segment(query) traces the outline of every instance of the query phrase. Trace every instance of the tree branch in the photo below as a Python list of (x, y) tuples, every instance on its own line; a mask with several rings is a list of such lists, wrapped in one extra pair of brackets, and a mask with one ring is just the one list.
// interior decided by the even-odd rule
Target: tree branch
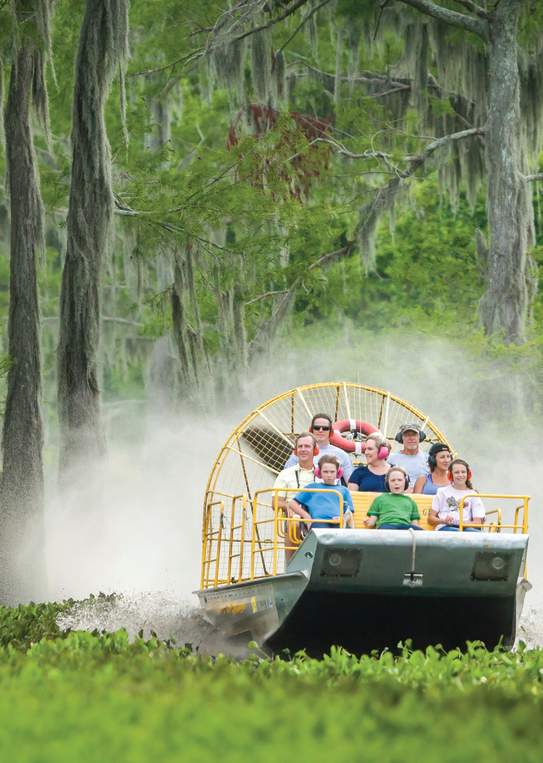
[(399, 172), (384, 185), (377, 190), (373, 198), (363, 206), (360, 212), (360, 218), (356, 230), (356, 237), (359, 243), (365, 267), (367, 271), (374, 267), (374, 240), (376, 228), (381, 215), (393, 209), (397, 197), (407, 179), (413, 176), (416, 172), (435, 151), (448, 143), (464, 139), (485, 132), (480, 128), (473, 128), (444, 136), (431, 141), (420, 154), (405, 157), (405, 161), (409, 162), (409, 167), (403, 171)]
[(354, 241), (350, 241), (343, 247), (337, 250), (322, 255), (310, 265), (308, 267), (309, 271), (319, 268), (328, 266), (350, 255), (354, 249), (355, 243)]
[(468, 10), (474, 13), (481, 18), (487, 20), (489, 19), (489, 14), (480, 6), (476, 3), (471, 0), (456, 0), (456, 2), (464, 7)]
[(345, 147), (342, 143), (332, 138), (327, 138), (317, 137), (310, 142), (310, 145), (320, 142), (330, 145), (335, 148), (338, 154), (345, 156), (350, 159), (360, 159), (369, 160), (373, 159), (382, 161), (385, 163), (389, 170), (396, 174), (400, 174), (401, 172), (398, 167), (391, 163), (389, 154), (379, 151), (369, 150), (359, 153), (352, 152)]
[[(484, 128), (471, 128), (437, 138), (429, 143), (420, 154), (404, 156), (404, 161), (408, 162), (411, 166), (408, 170), (402, 170), (390, 161), (390, 155), (383, 152), (371, 150), (366, 150), (360, 153), (351, 152), (341, 143), (335, 139), (318, 137), (312, 140), (311, 144), (322, 142), (332, 146), (341, 155), (343, 155), (350, 159), (358, 159), (369, 160), (373, 159), (382, 161), (386, 164), (387, 168), (400, 178), (404, 178), (409, 176), (437, 150), (444, 145), (451, 142), (459, 141), (472, 136), (485, 134)], [(527, 176), (527, 179), (540, 179), (536, 176)]]
[(455, 142), (476, 135), (483, 135), (485, 132), (485, 128), (476, 127), (447, 135), (436, 139), (428, 144), (420, 154), (405, 157), (411, 165), (410, 169), (405, 172), (403, 176), (407, 177), (413, 174), (419, 166), (425, 162), (436, 150), (450, 142)]
[[(297, 276), (287, 289), (282, 292), (276, 292), (282, 294), (281, 298), (277, 302), (270, 317), (262, 324), (249, 344), (249, 350), (252, 357), (260, 351), (272, 340), (278, 329), (284, 317), (292, 304), (296, 291), (302, 283), (302, 276)], [(345, 246), (338, 250), (326, 253), (318, 257), (307, 269), (312, 270), (322, 267), (326, 267), (351, 254), (356, 242), (348, 242)], [(272, 294), (275, 292), (269, 292), (266, 294)]]
[[(411, 80), (406, 78), (392, 78), (388, 75), (375, 72), (365, 71), (353, 77), (346, 75), (342, 75), (338, 78), (342, 81), (357, 83), (365, 83), (369, 84), (382, 83), (388, 87), (393, 87), (399, 89), (411, 89)], [(306, 68), (320, 77), (328, 80), (332, 86), (335, 80), (335, 75), (331, 73), (320, 70), (292, 52), (289, 54), (297, 59), (296, 63)], [(299, 77), (304, 75), (298, 74), (294, 75)], [(383, 93), (379, 93), (374, 95), (380, 96)]]
[(323, 0), (317, 5), (312, 7), (304, 17), (296, 28), (279, 49), (274, 53), (277, 55), (284, 50), (287, 46), (294, 38), (310, 18), (322, 7), (327, 4), (331, 0)]
[[(260, 31), (263, 31), (274, 26), (288, 17), (308, 2), (308, 0), (296, 0), (291, 8), (289, 8), (282, 14), (272, 19), (268, 22), (259, 26), (250, 29), (228, 40), (229, 43), (241, 40)], [(330, 0), (326, 0), (326, 2), (330, 2)]]
[(186, 62), (187, 57), (186, 55), (176, 59), (169, 63), (154, 68), (128, 73), (127, 72), (127, 77), (131, 77), (146, 76), (164, 71), (175, 67), (177, 64)]
[(523, 178), (525, 182), (529, 182), (543, 180), (543, 172), (539, 173), (537, 173), (524, 176), (524, 178)]
[(401, 0), (399, 1), (414, 8), (425, 14), (445, 23), (465, 30), (473, 33), (477, 35), (485, 41), (489, 39), (488, 25), (485, 21), (448, 9), (429, 0)]
[(245, 301), (245, 306), (248, 306), (262, 300), (272, 296), (281, 295), (286, 294), (288, 290), (272, 290), (264, 293), (246, 302)]

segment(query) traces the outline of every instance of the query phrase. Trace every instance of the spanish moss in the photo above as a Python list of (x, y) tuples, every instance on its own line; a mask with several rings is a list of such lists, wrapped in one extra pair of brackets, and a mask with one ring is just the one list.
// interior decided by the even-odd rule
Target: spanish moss
[(254, 91), (256, 96), (261, 102), (268, 103), (273, 94), (272, 91), (272, 58), (271, 35), (269, 30), (263, 30), (252, 35), (251, 40), (251, 73)]
[[(30, 110), (32, 105), (43, 124), (47, 125), (47, 91), (45, 83), (46, 58), (50, 43), (49, 38), (51, 3), (46, 0), (31, 5), (25, 0), (17, 0), (13, 5), (16, 34), (5, 115), (5, 134), (11, 226), (10, 261), (10, 300), (8, 324), (8, 351), (11, 362), (9, 368), (3, 426), (3, 468), (1, 490), (3, 524), (2, 531), (2, 548), (1, 593), (3, 602), (29, 595), (22, 587), (24, 579), (33, 586), (43, 580), (42, 558), (43, 466), (42, 454), (43, 430), (41, 411), (41, 389), (42, 383), (39, 306), (37, 276), (38, 255), (44, 250), (44, 217), (32, 131)], [(30, 575), (21, 575), (25, 568), (32, 570)], [(24, 540), (28, 555), (22, 551)]]
[(58, 396), (61, 433), (60, 469), (63, 476), (83, 458), (103, 453), (104, 445), (100, 416), (100, 397), (97, 368), (97, 357), (100, 321), (100, 278), (102, 259), (107, 250), (113, 207), (111, 184), (111, 160), (104, 120), (104, 104), (114, 73), (128, 54), (128, 0), (87, 0), (76, 64), (72, 138), (73, 158), (67, 229), (68, 239), (61, 294), (61, 316), (58, 357), (59, 389)]
[(228, 90), (230, 94), (235, 95), (235, 105), (239, 105), (243, 103), (245, 86), (244, 79), (244, 68), (246, 53), (246, 47), (245, 40), (238, 40), (217, 45), (213, 50), (211, 57), (211, 68), (213, 76), (217, 83)]

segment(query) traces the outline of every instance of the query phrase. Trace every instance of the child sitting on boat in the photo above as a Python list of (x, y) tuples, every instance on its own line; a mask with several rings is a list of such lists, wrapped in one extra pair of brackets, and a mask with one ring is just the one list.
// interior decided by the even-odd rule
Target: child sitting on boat
[[(288, 506), (293, 512), (305, 520), (333, 520), (333, 522), (313, 522), (309, 523), (310, 528), (321, 528), (332, 527), (340, 522), (340, 499), (338, 492), (343, 497), (343, 509), (344, 525), (350, 528), (354, 526), (352, 514), (354, 509), (351, 496), (347, 488), (339, 483), (341, 476), (341, 469), (338, 461), (335, 456), (323, 455), (318, 462), (318, 476), (323, 480), (319, 482), (315, 481), (307, 484), (304, 490), (289, 501)], [(319, 489), (327, 492), (308, 492), (312, 489)]]
[(380, 529), (412, 529), (419, 530), (423, 529), (417, 524), (420, 517), (417, 505), (411, 497), (405, 494), (409, 486), (409, 476), (403, 468), (398, 466), (393, 466), (385, 476), (385, 486), (386, 492), (376, 497), (371, 505), (364, 523), (369, 528), (376, 527)]
[[(473, 495), (475, 491), (471, 482), (472, 474), (468, 463), (461, 459), (455, 459), (449, 464), (448, 473), (449, 485), (438, 489), (432, 500), (432, 507), (429, 517), (429, 523), (437, 527), (438, 531), (459, 531), (460, 516), (459, 511), (460, 502), (463, 498), (463, 522), (473, 525), (482, 525), (485, 517), (485, 509), (481, 499)], [(479, 532), (482, 527), (467, 527), (463, 530), (470, 532)]]

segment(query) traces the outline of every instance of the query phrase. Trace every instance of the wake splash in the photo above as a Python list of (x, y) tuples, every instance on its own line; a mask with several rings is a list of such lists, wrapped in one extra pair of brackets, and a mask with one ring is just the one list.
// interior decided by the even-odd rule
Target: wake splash
[[(187, 601), (182, 601), (165, 592), (151, 592), (138, 594), (122, 594), (76, 603), (72, 609), (59, 615), (56, 622), (62, 630), (78, 630), (108, 632), (125, 629), (132, 640), (142, 632), (144, 638), (150, 638), (155, 634), (160, 640), (171, 640), (176, 647), (189, 646), (196, 653), (203, 656), (214, 656), (222, 654), (235, 659), (242, 659), (250, 653), (247, 637), (234, 641), (227, 638), (205, 620), (199, 607)], [(543, 612), (537, 608), (525, 608), (517, 630), (516, 643), (523, 641), (529, 649), (543, 648)]]
[(523, 641), (529, 649), (537, 649), (543, 647), (543, 610), (535, 608), (529, 608), (525, 606), (517, 630), (517, 634), (516, 643)]
[(189, 646), (194, 652), (204, 656), (214, 656), (220, 653), (233, 658), (240, 659), (248, 655), (247, 639), (238, 643), (228, 639), (209, 623), (204, 618), (198, 606), (186, 601), (182, 601), (165, 592), (150, 592), (138, 594), (119, 594), (112, 597), (97, 598), (77, 603), (69, 611), (61, 613), (57, 618), (57, 625), (63, 630), (78, 630), (108, 632), (125, 629), (132, 640), (142, 633), (144, 638), (151, 638), (154, 634), (163, 641), (171, 641), (177, 647)]

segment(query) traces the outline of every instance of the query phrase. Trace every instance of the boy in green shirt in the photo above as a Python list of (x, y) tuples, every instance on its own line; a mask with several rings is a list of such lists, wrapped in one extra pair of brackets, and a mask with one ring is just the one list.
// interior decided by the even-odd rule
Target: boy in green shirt
[(368, 527), (377, 527), (377, 529), (409, 529), (422, 530), (418, 523), (420, 516), (417, 505), (410, 496), (404, 494), (409, 485), (409, 477), (406, 471), (401, 467), (392, 467), (385, 476), (385, 488), (388, 492), (382, 494), (375, 498), (371, 505), (364, 523)]

